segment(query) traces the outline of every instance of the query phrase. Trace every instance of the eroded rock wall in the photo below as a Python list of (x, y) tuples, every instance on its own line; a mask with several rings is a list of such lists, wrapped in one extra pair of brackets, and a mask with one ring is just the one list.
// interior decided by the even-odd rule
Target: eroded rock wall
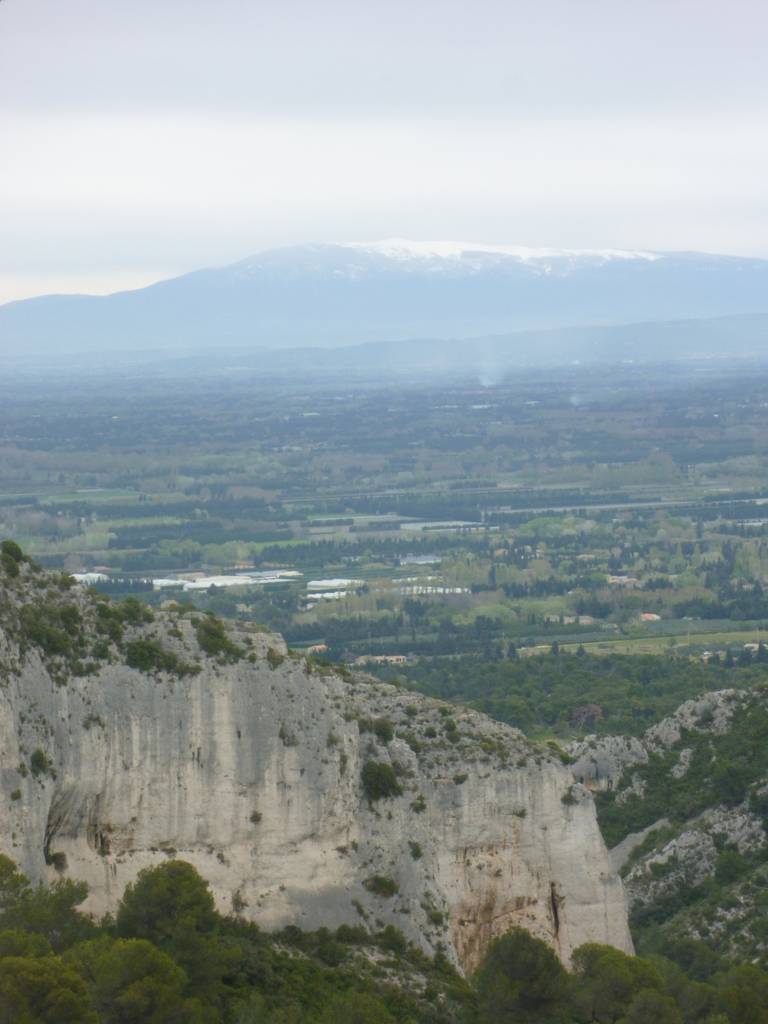
[[(577, 945), (592, 940), (631, 950), (622, 884), (611, 868), (589, 793), (553, 755), (533, 746), (518, 732), (488, 719), (361, 676), (344, 678), (288, 656), (279, 637), (256, 633), (235, 635), (249, 656), (225, 665), (199, 652), (190, 622), (161, 618), (150, 628), (182, 657), (201, 664), (199, 673), (178, 678), (165, 672), (145, 674), (114, 659), (86, 675), (61, 679), (34, 648), (20, 656), (9, 633), (0, 638), (3, 677), (0, 692), (0, 847), (35, 880), (67, 876), (87, 881), (91, 891), (85, 908), (98, 915), (114, 910), (126, 884), (143, 868), (174, 856), (190, 861), (210, 883), (221, 911), (238, 913), (270, 929), (293, 923), (305, 928), (363, 923), (374, 930), (391, 923), (430, 953), (442, 947), (452, 959), (471, 971), (492, 938), (519, 924), (551, 943), (566, 962)], [(365, 760), (393, 766), (403, 793), (369, 803), (360, 781)], [(392, 723), (395, 738), (369, 730), (376, 718)]]

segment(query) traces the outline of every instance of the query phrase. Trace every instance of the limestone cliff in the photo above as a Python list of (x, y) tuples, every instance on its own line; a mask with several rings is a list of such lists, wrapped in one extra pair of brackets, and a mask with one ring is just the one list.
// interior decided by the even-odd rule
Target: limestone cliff
[[(467, 970), (474, 968), (491, 938), (518, 924), (550, 942), (566, 962), (575, 947), (589, 940), (631, 949), (622, 884), (611, 868), (589, 793), (551, 753), (531, 745), (519, 732), (483, 717), (358, 675), (348, 675), (287, 654), (281, 638), (247, 627), (229, 627), (176, 608), (149, 616), (138, 605), (115, 605), (24, 564), (18, 578), (0, 577), (0, 846), (32, 878), (74, 877), (89, 883), (88, 910), (99, 915), (114, 909), (125, 886), (142, 868), (174, 855), (191, 862), (211, 884), (219, 906), (271, 929), (290, 923), (309, 928), (347, 923), (393, 924), (429, 952), (441, 948)], [(384, 794), (361, 780), (365, 764)]]

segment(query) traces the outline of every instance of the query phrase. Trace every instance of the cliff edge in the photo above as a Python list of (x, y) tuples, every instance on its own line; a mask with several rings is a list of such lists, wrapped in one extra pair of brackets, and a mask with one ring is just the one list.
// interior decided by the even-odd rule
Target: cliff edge
[(281, 638), (252, 626), (226, 626), (212, 617), (177, 607), (155, 613), (134, 601), (114, 602), (20, 561), (16, 571), (0, 566), (0, 848), (34, 879), (73, 877), (90, 885), (85, 909), (99, 916), (114, 909), (123, 890), (141, 869), (173, 856), (189, 861), (209, 881), (220, 909), (254, 921), (264, 928), (392, 924), (431, 954), (440, 948), (467, 972), (476, 966), (491, 939), (519, 925), (551, 944), (566, 963), (581, 942), (608, 943), (631, 952), (623, 887), (611, 866), (596, 820), (592, 796), (551, 751), (535, 746), (517, 731), (475, 713), (288, 653)]

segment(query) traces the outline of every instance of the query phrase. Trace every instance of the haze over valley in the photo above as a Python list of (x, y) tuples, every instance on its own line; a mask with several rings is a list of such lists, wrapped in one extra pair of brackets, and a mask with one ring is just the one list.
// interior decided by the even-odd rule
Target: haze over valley
[(298, 0), (0, 1), (0, 1024), (768, 1024), (768, 249), (764, 227), (768, 198), (768, 7), (753, 0), (617, 3), (613, 0), (391, 0), (386, 4)]

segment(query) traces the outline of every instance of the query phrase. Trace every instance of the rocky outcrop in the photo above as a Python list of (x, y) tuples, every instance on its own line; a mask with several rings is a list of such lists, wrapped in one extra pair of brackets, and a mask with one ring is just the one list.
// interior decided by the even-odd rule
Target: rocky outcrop
[(652, 726), (639, 738), (593, 736), (569, 745), (575, 777), (597, 791), (606, 834), (616, 842), (610, 852), (613, 867), (623, 875), (632, 914), (633, 928), (642, 948), (647, 928), (652, 931), (654, 948), (672, 950), (682, 941), (700, 940), (728, 960), (767, 959), (768, 951), (763, 893), (768, 885), (768, 778), (764, 753), (768, 722), (768, 692), (757, 677), (753, 688), (719, 690), (685, 702), (671, 715)]
[(717, 807), (699, 816), (679, 830), (671, 828), (669, 822), (663, 821), (654, 824), (659, 841), (646, 855), (630, 867), (626, 874), (627, 888), (634, 903), (645, 904), (659, 900), (672, 894), (682, 886), (698, 886), (714, 875), (719, 852), (725, 847), (744, 856), (760, 851), (767, 845), (762, 821), (743, 807), (733, 808)]
[(626, 768), (635, 764), (644, 763), (648, 760), (648, 752), (642, 741), (634, 737), (616, 736), (587, 736), (582, 740), (574, 741), (566, 746), (567, 753), (574, 759), (572, 770), (575, 779), (593, 791), (612, 790), (617, 786)]
[[(624, 772), (633, 766), (647, 763), (652, 754), (661, 753), (676, 746), (685, 731), (704, 732), (720, 736), (727, 731), (734, 711), (742, 705), (747, 695), (745, 691), (728, 689), (704, 694), (685, 702), (671, 715), (650, 727), (642, 737), (589, 735), (566, 746), (567, 753), (574, 759), (572, 770), (575, 778), (593, 791), (613, 791), (624, 781), (626, 791), (636, 787), (629, 772), (629, 782)], [(680, 751), (679, 764), (671, 771), (678, 777), (686, 772), (691, 751), (685, 748)]]
[[(97, 915), (114, 910), (124, 888), (141, 869), (175, 856), (191, 862), (210, 883), (219, 907), (273, 929), (290, 923), (306, 928), (361, 922), (373, 931), (391, 923), (430, 953), (442, 948), (453, 961), (471, 971), (492, 938), (519, 924), (550, 943), (567, 963), (574, 947), (591, 940), (631, 950), (622, 884), (611, 868), (589, 794), (553, 754), (530, 744), (519, 732), (485, 718), (362, 676), (348, 675), (287, 654), (281, 638), (244, 627), (227, 631), (224, 646), (201, 645), (201, 619), (170, 609), (149, 622), (136, 622), (135, 608), (118, 630), (91, 595), (54, 584), (25, 569), (20, 580), (5, 582), (0, 613), (0, 846), (34, 879), (77, 878), (89, 883), (86, 909)], [(49, 608), (52, 602), (67, 606), (75, 649), (56, 654), (24, 607)], [(149, 670), (129, 667), (125, 651), (134, 662), (152, 663)]]

